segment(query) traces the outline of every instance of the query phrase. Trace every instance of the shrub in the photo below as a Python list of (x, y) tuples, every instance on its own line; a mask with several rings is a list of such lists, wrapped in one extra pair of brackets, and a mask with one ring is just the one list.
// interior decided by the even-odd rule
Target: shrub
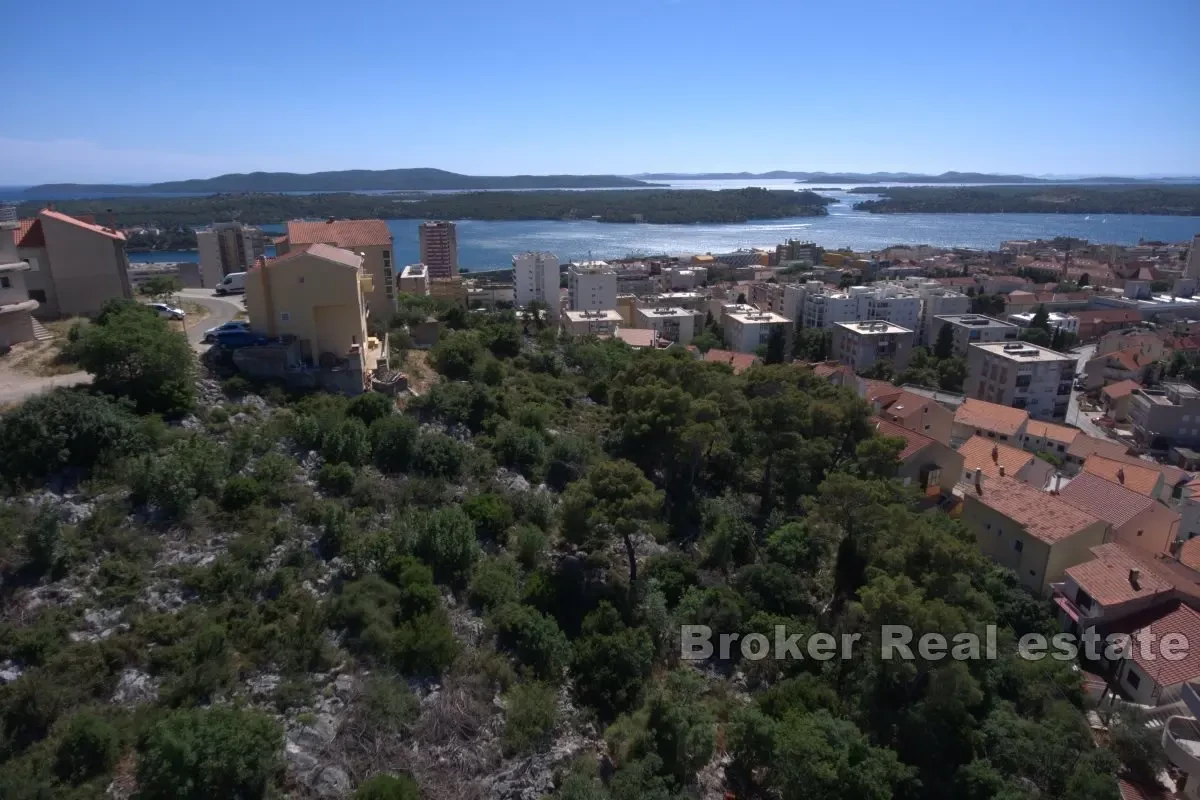
[(420, 794), (418, 785), (414, 780), (406, 776), (396, 776), (384, 774), (377, 774), (360, 785), (354, 795), (354, 800), (420, 800)]
[(517, 527), (510, 532), (508, 539), (508, 548), (524, 568), (530, 570), (534, 569), (538, 566), (549, 543), (549, 538), (542, 530), (532, 525), (524, 524)]
[(545, 443), (541, 435), (536, 431), (508, 423), (501, 425), (497, 432), (493, 449), (500, 463), (519, 472), (527, 478), (536, 478), (546, 457)]
[(438, 372), (453, 380), (464, 380), (469, 378), (473, 365), (483, 352), (483, 348), (475, 334), (468, 332), (453, 332), (442, 337), (432, 352), (432, 358)]
[(472, 494), (462, 504), (463, 509), (475, 524), (475, 532), (481, 538), (498, 542), (513, 521), (513, 511), (501, 496), (491, 492)]
[(377, 420), (387, 417), (393, 412), (395, 405), (393, 398), (385, 394), (374, 392), (368, 392), (357, 396), (351, 400), (346, 409), (347, 415), (357, 418), (369, 426)]
[(145, 800), (208, 800), (212, 798), (242, 798), (263, 797), (278, 770), (283, 738), (279, 725), (267, 716), (256, 712), (216, 707), (209, 709), (182, 710), (173, 712), (151, 727), (139, 740), (137, 774), (139, 797)]
[(505, 751), (510, 755), (530, 753), (548, 746), (557, 718), (557, 703), (555, 689), (537, 682), (515, 685), (508, 694), (504, 729), (502, 740)]
[(429, 512), (416, 520), (417, 528), (413, 549), (414, 554), (431, 566), (437, 579), (444, 582), (454, 582), (464, 579), (479, 554), (479, 546), (476, 540), (474, 526), (464, 511), (458, 507), (450, 507)]
[(259, 496), (260, 490), (258, 482), (247, 476), (234, 476), (227, 481), (222, 491), (221, 503), (223, 508), (229, 511), (236, 511), (246, 509), (255, 503)]
[(221, 383), (222, 392), (227, 396), (233, 398), (241, 397), (250, 393), (253, 387), (249, 380), (243, 376), (239, 375), (234, 375)]
[(327, 432), (322, 439), (321, 454), (327, 462), (344, 462), (353, 466), (361, 466), (367, 463), (371, 454), (371, 446), (367, 433), (367, 428), (360, 419), (352, 417), (343, 420)]
[(460, 474), (464, 458), (463, 446), (451, 437), (440, 433), (420, 434), (416, 441), (412, 466), (418, 472), (431, 477), (454, 479)]
[(61, 556), (61, 527), (57, 512), (48, 504), (42, 506), (25, 533), (25, 546), (28, 563), (37, 575), (41, 575), (53, 571), (59, 563)]
[(672, 552), (662, 555), (653, 557), (647, 562), (646, 573), (647, 577), (656, 581), (670, 607), (677, 605), (687, 589), (697, 584), (697, 571), (693, 560), (683, 553)]
[(154, 504), (165, 513), (176, 518), (184, 516), (198, 496), (216, 496), (229, 471), (229, 453), (219, 442), (200, 435), (192, 435), (175, 442), (165, 452), (144, 458), (139, 462), (132, 480), (133, 494), (137, 500)]
[(572, 674), (575, 680), (575, 693), (581, 702), (594, 708), (607, 720), (639, 704), (645, 679), (649, 676), (655, 648), (649, 635), (645, 630), (625, 627), (611, 606), (604, 602), (599, 609), (586, 617), (583, 624), (583, 636), (575, 642), (571, 658)]
[(554, 619), (527, 606), (509, 602), (494, 612), (489, 621), (496, 634), (498, 646), (514, 655), (518, 662), (540, 679), (558, 681), (568, 657), (569, 647), (566, 638)]
[(473, 571), (468, 591), (468, 600), (474, 608), (485, 610), (519, 600), (519, 579), (515, 564), (508, 559), (492, 557), (479, 562)]
[(419, 428), (416, 420), (411, 417), (400, 415), (391, 415), (375, 421), (370, 426), (368, 434), (376, 467), (385, 473), (399, 473), (408, 470), (412, 464)]
[(339, 496), (343, 496), (349, 494), (353, 488), (356, 476), (354, 468), (347, 463), (325, 463), (318, 472), (317, 481), (320, 487), (328, 493)]
[(119, 733), (107, 720), (86, 711), (77, 714), (73, 717), (59, 743), (56, 753), (54, 770), (59, 779), (69, 784), (76, 785), (98, 775), (108, 772), (115, 763), (119, 752)]
[(457, 654), (458, 646), (444, 613), (438, 606), (438, 594), (429, 577), (428, 568), (410, 564), (400, 569), (400, 575), (406, 580), (403, 590), (374, 574), (348, 584), (333, 604), (333, 619), (349, 630), (348, 643), (353, 650), (377, 663), (388, 665), (408, 674), (437, 675), (450, 665)]
[(406, 682), (385, 675), (373, 675), (368, 679), (364, 688), (360, 706), (364, 720), (374, 735), (400, 733), (405, 727), (416, 721), (420, 713), (420, 703)]
[(31, 484), (64, 469), (71, 468), (87, 471), (98, 465), (144, 448), (144, 439), (136, 418), (122, 407), (104, 398), (76, 390), (58, 389), (31, 398), (15, 409), (0, 416), (0, 477), (15, 483)]

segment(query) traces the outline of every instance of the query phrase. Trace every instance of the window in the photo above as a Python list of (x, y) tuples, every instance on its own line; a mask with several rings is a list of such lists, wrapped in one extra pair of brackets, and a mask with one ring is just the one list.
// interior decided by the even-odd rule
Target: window
[(29, 290), (29, 298), (35, 300), (41, 303), (47, 303), (47, 297), (44, 290), (36, 289), (38, 290)]
[(1139, 688), (1140, 682), (1140, 678), (1138, 674), (1131, 669), (1130, 669), (1126, 676), (1126, 681), (1131, 688), (1135, 690)]
[(290, 316), (289, 312), (281, 312), (281, 321), (286, 322), (290, 321)]
[(1023, 542), (1019, 540), (1014, 540), (1013, 547), (1016, 552), (1023, 552)]
[(5, 276), (0, 276), (0, 288), (7, 289), (11, 288), (11, 281), (9, 277)]

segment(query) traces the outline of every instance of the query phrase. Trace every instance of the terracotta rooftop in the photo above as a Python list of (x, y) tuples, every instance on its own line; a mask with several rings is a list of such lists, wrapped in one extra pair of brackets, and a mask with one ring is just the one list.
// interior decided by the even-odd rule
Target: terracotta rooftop
[(877, 431), (882, 436), (904, 439), (906, 445), (899, 455), (899, 459), (903, 462), (930, 445), (936, 443), (934, 439), (917, 432), (909, 430), (879, 417), (875, 417), (873, 421)]
[(848, 370), (849, 366), (834, 362), (827, 361), (813, 364), (811, 368), (814, 374), (822, 378), (828, 378), (834, 375)]
[[(1094, 559), (1067, 568), (1065, 573), (1101, 605), (1112, 606), (1138, 599), (1172, 592), (1174, 587), (1150, 568), (1148, 564), (1133, 551), (1118, 543), (1114, 542), (1091, 548)], [(1131, 572), (1138, 569), (1137, 586), (1133, 583)]]
[(34, 218), (30, 219), (23, 219), (19, 221), (20, 226), (15, 233), (15, 241), (19, 247), (25, 247), (29, 248), (45, 246), (44, 234), (39, 219)]
[(1196, 537), (1184, 542), (1178, 553), (1178, 559), (1181, 564), (1194, 570), (1200, 571), (1200, 537)]
[(989, 478), (1000, 478), (1000, 469), (1003, 468), (1006, 476), (1015, 478), (1020, 470), (1035, 460), (1036, 456), (1028, 452), (995, 440), (976, 435), (963, 443), (957, 451), (964, 457), (964, 471), (974, 472), (978, 468)]
[(710, 349), (704, 355), (704, 361), (711, 363), (721, 363), (730, 365), (735, 373), (740, 373), (752, 366), (758, 359), (754, 354), (742, 353), (716, 349)]
[(1010, 477), (995, 477), (983, 484), (982, 488), (968, 492), (967, 497), (974, 497), (985, 505), (1017, 522), (1033, 536), (1048, 544), (1053, 544), (1071, 536), (1080, 530), (1098, 522), (1096, 518), (1071, 506), (1057, 497)]
[(1082, 432), (1077, 429), (1038, 420), (1031, 420), (1026, 424), (1026, 435), (1044, 439), (1069, 446)]
[(1106, 364), (1111, 367), (1117, 367), (1129, 371), (1136, 371), (1146, 364), (1151, 363), (1155, 360), (1144, 355), (1138, 347), (1131, 347), (1107, 354)]
[(1141, 384), (1130, 379), (1122, 381), (1105, 386), (1102, 390), (1102, 394), (1114, 400), (1128, 396), (1136, 389), (1141, 388)]
[(1177, 797), (1163, 789), (1161, 785), (1154, 786), (1132, 781), (1125, 777), (1119, 777), (1117, 781), (1120, 800), (1172, 800)]
[(358, 269), (362, 268), (362, 257), (346, 249), (331, 246), (326, 244), (319, 243), (302, 246), (296, 249), (289, 250), (286, 254), (270, 259), (261, 259), (268, 267), (280, 263), (287, 262), (303, 255), (311, 255), (330, 261)]
[[(1180, 634), (1187, 643), (1200, 642), (1200, 614), (1187, 605), (1177, 601), (1172, 601), (1122, 619), (1106, 629), (1105, 633), (1120, 632), (1137, 635), (1141, 631), (1154, 637), (1151, 641), (1158, 643), (1168, 634)], [(1154, 682), (1163, 687), (1172, 686), (1200, 678), (1200, 647), (1188, 646), (1182, 658), (1168, 661), (1156, 646), (1146, 648), (1136, 645), (1136, 638), (1129, 654), (1132, 659)]]
[(885, 409), (880, 412), (880, 416), (890, 420), (899, 420), (908, 419), (913, 416), (921, 413), (922, 409), (937, 405), (933, 399), (911, 393), (907, 391), (901, 391), (898, 397), (890, 402)]
[(1109, 458), (1113, 458), (1127, 454), (1128, 450), (1127, 446), (1114, 442), (1080, 433), (1068, 447), (1067, 453), (1075, 458), (1084, 459), (1094, 454), (1099, 454)]
[(287, 223), (287, 237), (291, 245), (322, 243), (344, 248), (363, 246), (390, 246), (392, 242), (392, 234), (383, 220), (373, 219), (371, 220), (339, 220), (315, 222), (303, 221), (291, 221)]
[(1140, 513), (1154, 505), (1156, 501), (1150, 497), (1091, 473), (1085, 472), (1076, 477), (1060, 490), (1059, 497), (1065, 502), (1111, 524), (1115, 527), (1121, 527)]
[(872, 403), (879, 399), (891, 396), (898, 396), (903, 390), (896, 386), (885, 381), (870, 379), (862, 379), (860, 382), (860, 396), (868, 402)]
[(39, 218), (53, 220), (73, 225), (118, 241), (125, 241), (124, 234), (114, 229), (105, 227), (59, 212), (44, 208), (39, 214)]
[(1029, 416), (1027, 411), (967, 397), (955, 413), (955, 423), (981, 430), (990, 431), (1000, 435), (1012, 436), (1017, 434), (1023, 423), (1028, 422)]
[(1142, 466), (1105, 457), (1094, 453), (1086, 459), (1083, 466), (1083, 472), (1093, 474), (1148, 497), (1153, 497), (1163, 474), (1152, 465)]

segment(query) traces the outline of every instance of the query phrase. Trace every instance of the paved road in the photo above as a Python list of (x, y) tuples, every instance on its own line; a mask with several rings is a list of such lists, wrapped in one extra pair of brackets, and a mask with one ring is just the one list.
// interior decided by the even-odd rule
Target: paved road
[[(29, 375), (0, 365), (0, 408), (15, 404), (29, 397), (57, 387), (76, 385), (90, 381), (90, 375), (84, 371), (48, 377)], [(201, 341), (204, 331), (233, 319), (244, 308), (241, 296), (223, 298), (213, 296), (210, 290), (196, 289), (186, 289), (179, 292), (180, 299), (204, 306), (210, 312), (203, 319), (191, 324), (185, 324), (187, 336), (193, 347), (198, 352), (208, 348)]]
[[(1079, 428), (1086, 433), (1097, 438), (1106, 439), (1111, 438), (1106, 430), (1094, 424), (1093, 419), (1103, 415), (1099, 412), (1085, 412), (1081, 411), (1078, 403), (1081, 393), (1073, 388), (1067, 413), (1066, 422)], [(1096, 344), (1088, 344), (1072, 352), (1078, 354), (1076, 370), (1077, 375), (1083, 372), (1086, 362), (1094, 357)]]

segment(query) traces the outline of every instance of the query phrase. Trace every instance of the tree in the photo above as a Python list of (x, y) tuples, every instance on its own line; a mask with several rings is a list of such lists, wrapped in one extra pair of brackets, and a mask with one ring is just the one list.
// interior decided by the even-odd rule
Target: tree
[(108, 772), (116, 762), (119, 752), (120, 737), (114, 726), (103, 718), (86, 711), (73, 716), (56, 752), (55, 771), (60, 780), (73, 785), (77, 785), (95, 776)]
[(954, 333), (953, 326), (949, 323), (944, 323), (939, 330), (933, 353), (938, 360), (952, 358), (954, 354)]
[(82, 368), (94, 375), (93, 386), (101, 392), (131, 399), (140, 413), (159, 413), (167, 415), (182, 415), (192, 408), (195, 398), (195, 357), (185, 335), (171, 329), (166, 321), (144, 306), (128, 301), (108, 301), (95, 323), (83, 329), (78, 340), (68, 348)]
[(178, 277), (170, 275), (155, 275), (142, 283), (139, 287), (139, 292), (156, 300), (165, 301), (174, 296), (182, 287)]
[(747, 304), (747, 298), (744, 292), (740, 292), (737, 297), (735, 302), (740, 305)]
[(776, 325), (770, 330), (768, 340), (766, 344), (766, 351), (764, 361), (767, 364), (776, 364), (781, 363), (785, 360), (786, 336), (783, 325)]
[(797, 359), (813, 362), (821, 362), (827, 360), (831, 345), (831, 331), (817, 328), (803, 328), (797, 331), (793, 347), (793, 356)]
[(980, 294), (973, 297), (971, 304), (971, 312), (996, 317), (998, 317), (1004, 313), (1006, 304), (1004, 296), (999, 294)]
[(691, 345), (695, 347), (702, 353), (708, 352), (708, 350), (721, 347), (722, 343), (714, 333), (710, 330), (705, 330), (692, 339)]
[(1050, 328), (1049, 323), (1049, 314), (1044, 304), (1042, 304), (1037, 307), (1029, 327), (1043, 330), (1049, 332)]
[(893, 362), (889, 359), (883, 358), (879, 358), (874, 361), (864, 370), (859, 373), (865, 378), (886, 381), (890, 381), (893, 377), (895, 373)]
[(1090, 285), (1090, 277), (1088, 273), (1085, 272), (1080, 275), (1078, 282), (1078, 287), (1085, 287)]
[(464, 380), (470, 377), (471, 369), (483, 353), (484, 349), (478, 338), (473, 332), (452, 332), (443, 337), (434, 348), (432, 355), (434, 363), (440, 373), (453, 380)]
[(411, 778), (407, 776), (395, 776), (381, 773), (376, 775), (359, 785), (353, 796), (354, 800), (420, 800), (420, 792), (418, 784)]
[(564, 496), (564, 535), (570, 540), (596, 550), (603, 549), (612, 536), (616, 536), (623, 542), (628, 562), (630, 587), (636, 586), (637, 568), (633, 536), (645, 530), (648, 524), (655, 519), (662, 505), (662, 496), (633, 463), (623, 460), (600, 463), (585, 478), (570, 485)]
[(895, 751), (872, 746), (852, 722), (833, 718), (823, 711), (816, 714), (792, 713), (783, 719), (775, 733), (768, 783), (785, 797), (803, 797), (807, 800), (890, 800), (902, 786), (913, 783), (914, 770), (900, 763)]

